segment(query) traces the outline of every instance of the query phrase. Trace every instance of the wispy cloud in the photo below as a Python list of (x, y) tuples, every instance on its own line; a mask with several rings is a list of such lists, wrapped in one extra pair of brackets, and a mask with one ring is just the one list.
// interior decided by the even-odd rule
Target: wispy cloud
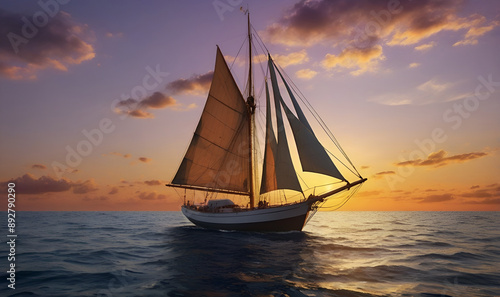
[(160, 92), (154, 92), (153, 94), (139, 101), (132, 98), (127, 99), (121, 101), (116, 104), (115, 112), (119, 114), (126, 114), (132, 117), (139, 118), (154, 118), (154, 115), (147, 110), (152, 109), (174, 108), (180, 106), (175, 99)]
[(447, 165), (453, 163), (461, 163), (472, 160), (484, 157), (488, 155), (487, 153), (483, 152), (474, 152), (455, 155), (449, 156), (447, 152), (443, 150), (439, 150), (428, 155), (428, 157), (424, 160), (419, 159), (400, 162), (396, 163), (395, 166), (430, 166), (439, 167)]
[(163, 194), (158, 194), (155, 192), (140, 192), (138, 196), (140, 200), (163, 200), (167, 198), (167, 196)]
[(481, 187), (478, 185), (473, 186), (470, 188), (471, 190), (459, 195), (465, 198), (463, 202), (467, 204), (483, 204), (487, 205), (489, 204), (496, 205), (500, 205), (500, 186), (497, 184), (494, 184)]
[(144, 157), (140, 157), (137, 159), (141, 162), (145, 163), (149, 163), (153, 160), (150, 158)]
[(98, 190), (98, 186), (96, 183), (93, 179), (89, 179), (91, 180), (85, 180), (87, 181), (73, 183), (72, 187), (73, 189), (73, 193), (78, 194), (86, 194), (90, 192), (96, 191)]
[(203, 95), (207, 93), (211, 83), (213, 75), (213, 70), (201, 75), (196, 74), (186, 79), (184, 78), (178, 79), (167, 84), (166, 89), (174, 95), (178, 94), (182, 94)]
[(110, 32), (108, 32), (104, 35), (108, 38), (120, 38), (124, 36), (123, 32), (118, 32), (114, 33)]
[(309, 69), (302, 69), (297, 71), (296, 71), (295, 75), (299, 78), (308, 80), (314, 78), (318, 73), (319, 72)]
[(436, 80), (437, 79), (432, 79), (428, 81), (427, 81), (424, 83), (423, 83), (417, 87), (418, 90), (428, 92), (441, 92), (447, 89), (453, 85), (450, 83), (441, 83)]
[(381, 171), (383, 172), (379, 172), (375, 173), (373, 177), (376, 179), (380, 178), (384, 178), (383, 177), (388, 175), (392, 175), (396, 174), (395, 171)]
[(448, 201), (453, 200), (454, 198), (452, 194), (441, 194), (437, 195), (429, 195), (424, 197), (414, 198), (420, 203), (434, 203)]
[(476, 45), (478, 42), (478, 38), (491, 31), (496, 27), (500, 25), (500, 21), (492, 21), (486, 25), (487, 20), (484, 16), (478, 15), (474, 15), (471, 19), (470, 24), (469, 22), (468, 30), (463, 40), (457, 42), (452, 46), (471, 45)]
[(33, 169), (39, 169), (44, 170), (48, 168), (45, 166), (46, 165), (41, 164), (34, 164), (30, 167)]
[(381, 195), (379, 194), (384, 193), (381, 191), (376, 190), (372, 191), (361, 191), (355, 195), (358, 197), (367, 197)]
[[(450, 82), (443, 82), (435, 78), (431, 79), (420, 83), (414, 87), (400, 93), (396, 92), (379, 95), (370, 98), (369, 101), (385, 105), (421, 105), (430, 104), (438, 102), (444, 102), (462, 99), (464, 94), (457, 95), (453, 93), (453, 87), (458, 83)], [(410, 68), (419, 66), (418, 62), (410, 64)]]
[(149, 181), (144, 181), (145, 184), (151, 186), (156, 186), (164, 184), (159, 180), (147, 180)]
[(425, 44), (422, 44), (413, 48), (417, 51), (426, 51), (430, 49), (436, 45), (436, 42), (433, 41)]
[(0, 9), (0, 51), (0, 75), (12, 80), (32, 79), (36, 79), (39, 72), (45, 69), (56, 69), (62, 71), (67, 71), (70, 65), (76, 65), (95, 58), (95, 50), (91, 43), (93, 33), (89, 29), (87, 25), (76, 23), (70, 14), (61, 11), (49, 20), (47, 24), (43, 27), (39, 28), (34, 27), (33, 33), (28, 36), (23, 35), (21, 31), (24, 25), (22, 20), (29, 17), (20, 14), (12, 13)]
[(112, 152), (108, 154), (103, 154), (103, 156), (108, 156), (106, 155), (115, 156), (126, 158), (131, 158), (131, 154), (124, 154), (117, 152)]

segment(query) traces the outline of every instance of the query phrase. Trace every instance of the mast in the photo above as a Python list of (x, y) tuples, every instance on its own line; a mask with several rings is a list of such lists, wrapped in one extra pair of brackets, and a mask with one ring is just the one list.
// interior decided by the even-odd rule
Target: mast
[(255, 101), (253, 95), (252, 62), (252, 40), (250, 22), (250, 14), (247, 8), (247, 17), (249, 52), (249, 63), (248, 86), (248, 93), (247, 102), (249, 121), (249, 176), (250, 180), (249, 185), (250, 189), (249, 194), (249, 200), (250, 208), (253, 209), (255, 204), (254, 176), (254, 168), (253, 151), (254, 147), (253, 140), (253, 127), (254, 123)]

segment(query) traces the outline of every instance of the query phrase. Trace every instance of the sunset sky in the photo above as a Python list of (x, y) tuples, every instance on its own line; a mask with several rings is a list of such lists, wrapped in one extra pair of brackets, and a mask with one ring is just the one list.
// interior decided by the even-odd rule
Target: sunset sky
[[(273, 56), (323, 118), (367, 182), (342, 210), (500, 210), (500, 2), (494, 0), (458, 1), (368, 1), (233, 1), (69, 1), (2, 1), (0, 4), (0, 147), (0, 181), (6, 197), (5, 182), (16, 181), (16, 210), (179, 210), (183, 200), (174, 190), (163, 186), (173, 178), (198, 122), (210, 84), (217, 44), (230, 63), (246, 37), (246, 18), (239, 8), (249, 4), (253, 26)], [(243, 87), (245, 66), (237, 60), (233, 67), (236, 81)], [(265, 106), (265, 98), (258, 98), (258, 106)]]

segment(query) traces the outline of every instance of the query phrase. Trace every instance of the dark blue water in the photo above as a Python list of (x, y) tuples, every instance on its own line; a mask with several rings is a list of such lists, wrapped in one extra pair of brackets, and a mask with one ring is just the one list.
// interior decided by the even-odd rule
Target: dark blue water
[[(343, 296), (500, 296), (500, 212), (344, 212), (318, 213), (303, 232), (267, 234), (202, 230), (193, 226), (178, 212), (22, 212), (17, 214), (16, 290), (7, 288), (7, 244), (0, 247), (2, 268), (0, 296)], [(7, 235), (6, 224), (2, 224), (0, 231)]]

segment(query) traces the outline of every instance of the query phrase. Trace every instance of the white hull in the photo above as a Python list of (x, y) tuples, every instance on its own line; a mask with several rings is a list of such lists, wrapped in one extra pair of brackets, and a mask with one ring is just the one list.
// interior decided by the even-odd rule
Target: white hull
[(245, 231), (271, 232), (298, 231), (302, 230), (307, 220), (311, 206), (311, 200), (303, 202), (289, 205), (250, 210), (243, 210), (235, 212), (224, 212), (218, 213), (198, 211), (182, 205), (182, 212), (190, 221), (199, 226), (212, 229)]

